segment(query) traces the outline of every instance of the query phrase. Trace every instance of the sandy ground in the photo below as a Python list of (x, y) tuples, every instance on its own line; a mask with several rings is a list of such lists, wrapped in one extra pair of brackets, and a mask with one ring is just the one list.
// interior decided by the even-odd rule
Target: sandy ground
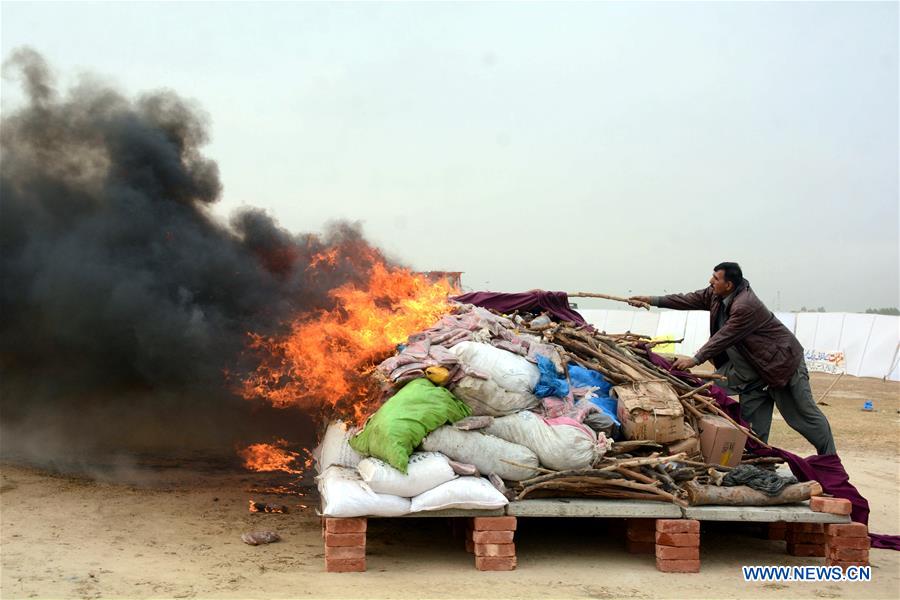
[[(64, 476), (5, 461), (0, 476), (0, 597), (5, 598), (278, 598), (301, 597), (326, 598), (676, 598), (841, 597), (900, 598), (900, 552), (871, 550), (872, 583), (744, 583), (740, 565), (822, 565), (823, 559), (798, 559), (785, 554), (784, 542), (766, 541), (756, 525), (704, 524), (702, 539), (702, 573), (681, 575), (657, 573), (652, 556), (627, 555), (614, 521), (592, 519), (521, 519), (517, 536), (518, 570), (507, 573), (475, 572), (472, 558), (451, 535), (446, 519), (387, 519), (370, 521), (367, 573), (325, 574), (318, 516), (300, 503), (315, 504), (312, 497), (261, 495), (247, 490), (272, 483), (272, 476), (236, 472), (211, 463), (139, 464), (121, 476), (132, 483), (101, 481), (81, 476)], [(870, 501), (872, 531), (900, 534), (897, 434), (900, 423), (900, 384), (844, 377), (827, 398), (823, 409), (833, 424), (841, 455), (853, 481)], [(805, 441), (776, 420), (771, 442), (803, 454), (810, 453)], [(240, 533), (261, 529), (277, 530), (283, 542), (251, 548), (240, 541)], [(250, 514), (247, 507), (249, 498), (286, 503), (293, 509), (286, 515)], [(814, 390), (820, 395), (833, 380), (832, 376), (814, 375)], [(866, 398), (875, 401), (874, 413), (859, 410)]]

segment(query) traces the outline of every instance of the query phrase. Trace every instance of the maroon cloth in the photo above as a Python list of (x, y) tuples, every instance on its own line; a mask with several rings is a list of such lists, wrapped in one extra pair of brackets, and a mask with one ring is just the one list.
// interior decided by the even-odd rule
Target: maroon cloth
[(453, 297), (450, 300), (496, 310), (502, 313), (509, 313), (516, 310), (543, 311), (548, 313), (558, 321), (568, 321), (591, 328), (581, 315), (572, 309), (569, 305), (567, 294), (563, 292), (532, 291), (521, 293), (473, 292)]
[[(779, 457), (785, 460), (795, 477), (800, 481), (816, 480), (822, 487), (824, 492), (835, 497), (849, 499), (852, 505), (851, 520), (868, 525), (869, 503), (850, 482), (849, 477), (838, 455), (815, 455), (803, 458), (782, 449), (762, 447), (754, 441), (748, 439), (746, 447), (758, 455)], [(749, 424), (740, 417), (740, 404), (727, 395), (723, 389), (713, 385), (708, 390), (720, 408), (737, 422), (749, 428)], [(702, 381), (685, 372), (671, 370), (671, 362), (649, 350), (648, 357), (655, 365), (664, 369), (696, 386), (702, 385)], [(900, 536), (870, 533), (872, 547), (887, 549), (900, 550)]]

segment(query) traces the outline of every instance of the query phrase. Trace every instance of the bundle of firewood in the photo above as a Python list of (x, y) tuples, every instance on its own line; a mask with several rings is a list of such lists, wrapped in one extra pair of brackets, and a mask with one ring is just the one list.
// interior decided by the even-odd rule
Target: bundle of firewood
[[(731, 467), (705, 463), (698, 451), (670, 453), (671, 446), (645, 440), (630, 440), (614, 444), (613, 449), (597, 460), (593, 468), (573, 471), (553, 471), (544, 469), (542, 475), (519, 483), (512, 491), (515, 499), (542, 497), (570, 497), (575, 496), (653, 500), (682, 504), (734, 504), (757, 505), (797, 502), (822, 493), (816, 481), (789, 485), (778, 496), (768, 496), (745, 486), (719, 487), (722, 477)], [(688, 422), (696, 433), (699, 429), (697, 420), (708, 414), (724, 418), (764, 447), (769, 447), (717, 406), (707, 390), (715, 383), (716, 376), (698, 377), (709, 381), (692, 385), (649, 361), (646, 350), (655, 344), (649, 337), (631, 333), (611, 335), (590, 330), (571, 323), (541, 323), (540, 328), (528, 328), (529, 317), (522, 314), (521, 324), (526, 332), (542, 336), (544, 340), (560, 347), (563, 359), (600, 373), (614, 385), (663, 382), (675, 390)], [(743, 462), (774, 469), (782, 459), (745, 456)]]
[(553, 324), (540, 332), (546, 340), (563, 348), (564, 358), (579, 365), (600, 372), (612, 384), (659, 382), (668, 383), (679, 395), (679, 399), (694, 430), (697, 431), (697, 419), (706, 414), (714, 414), (726, 419), (764, 447), (769, 447), (749, 430), (741, 426), (717, 406), (706, 390), (714, 384), (712, 380), (695, 387), (653, 364), (646, 358), (647, 352), (644, 348), (652, 343), (647, 337), (629, 333), (617, 335), (610, 335), (593, 331), (569, 323)]

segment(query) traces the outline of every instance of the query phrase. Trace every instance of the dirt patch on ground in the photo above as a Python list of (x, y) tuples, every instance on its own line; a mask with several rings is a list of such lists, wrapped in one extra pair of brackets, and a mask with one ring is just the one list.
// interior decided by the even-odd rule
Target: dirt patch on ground
[[(840, 455), (844, 449), (873, 450), (888, 452), (898, 455), (900, 440), (897, 435), (900, 430), (900, 382), (885, 381), (871, 378), (841, 377), (820, 373), (812, 373), (810, 378), (814, 396), (818, 399), (828, 392), (820, 408), (830, 421)], [(775, 445), (790, 450), (797, 450), (804, 454), (814, 453), (812, 446), (801, 436), (789, 427), (776, 411), (769, 440)], [(873, 411), (863, 411), (865, 401), (872, 401)]]

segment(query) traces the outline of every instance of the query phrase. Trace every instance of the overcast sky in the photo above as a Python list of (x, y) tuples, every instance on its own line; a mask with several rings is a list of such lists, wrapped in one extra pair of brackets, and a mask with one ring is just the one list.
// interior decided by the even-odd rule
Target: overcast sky
[[(898, 193), (898, 3), (341, 3), (2, 3), (2, 56), (25, 44), (45, 55), (64, 86), (91, 72), (129, 94), (167, 87), (196, 102), (209, 115), (212, 139), (206, 155), (218, 161), (225, 190), (216, 211), (224, 218), (242, 204), (263, 207), (291, 231), (318, 231), (331, 219), (360, 220), (369, 239), (417, 270), (461, 270), (466, 288), (517, 291), (538, 288), (623, 294), (686, 291), (705, 286), (712, 266), (722, 260), (738, 260), (760, 297), (774, 309), (790, 310), (805, 305), (844, 311), (898, 305)], [(4, 80), (2, 110), (14, 108), (21, 95)]]

